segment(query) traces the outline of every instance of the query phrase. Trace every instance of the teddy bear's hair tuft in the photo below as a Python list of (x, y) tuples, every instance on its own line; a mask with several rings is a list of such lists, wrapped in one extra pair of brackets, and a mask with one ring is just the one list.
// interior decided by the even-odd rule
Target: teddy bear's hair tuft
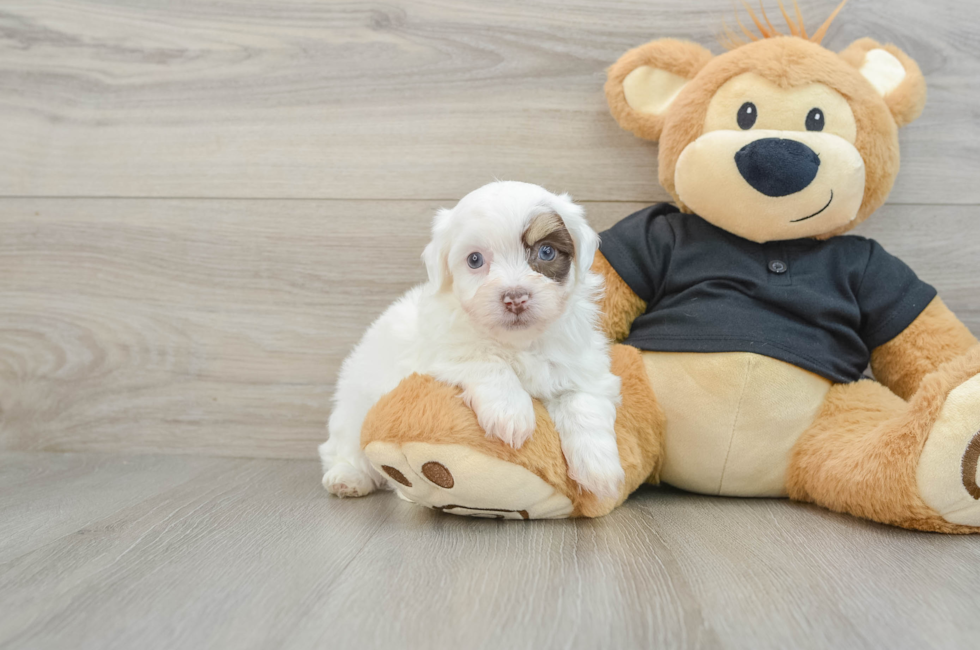
[[(848, 0), (843, 0), (812, 36), (808, 36), (797, 0), (793, 0), (796, 16), (796, 22), (791, 18), (784, 5), (782, 0), (777, 0), (784, 19), (789, 29), (789, 35), (807, 39), (816, 44), (820, 44), (831, 24), (842, 9)], [(731, 50), (753, 41), (757, 41), (761, 38), (752, 32), (741, 22), (736, 5), (735, 10), (735, 19), (740, 29), (746, 38), (736, 33), (723, 23), (724, 34), (718, 39), (724, 47)], [(766, 13), (762, 0), (760, 0), (761, 21), (746, 0), (742, 0), (742, 4), (748, 12), (753, 22), (760, 33), (762, 39), (787, 35), (773, 26)]]

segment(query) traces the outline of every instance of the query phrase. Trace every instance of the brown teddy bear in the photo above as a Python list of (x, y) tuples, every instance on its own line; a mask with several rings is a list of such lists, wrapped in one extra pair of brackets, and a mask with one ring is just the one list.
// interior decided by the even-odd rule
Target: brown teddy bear
[[(606, 92), (613, 117), (636, 136), (659, 142), (659, 180), (676, 201), (632, 214), (605, 233), (593, 268), (605, 278), (603, 326), (611, 338), (627, 343), (613, 347), (613, 371), (622, 378), (623, 402), (615, 425), (627, 480), (619, 500), (602, 502), (578, 489), (568, 475), (558, 437), (545, 409), (537, 404), (537, 430), (519, 451), (486, 437), (455, 388), (415, 374), (378, 402), (363, 424), (362, 445), (375, 467), (389, 476), (403, 498), (451, 513), (526, 519), (603, 515), (644, 482), (663, 482), (698, 493), (740, 496), (785, 496), (880, 522), (914, 529), (960, 533), (980, 531), (980, 347), (975, 337), (910, 269), (869, 239), (845, 234), (884, 203), (899, 168), (898, 128), (920, 115), (927, 91), (918, 65), (896, 47), (862, 39), (836, 54), (818, 45), (833, 16), (811, 37), (784, 13), (792, 34), (780, 35), (765, 16), (753, 19), (760, 31), (718, 57), (694, 43), (663, 38), (625, 53), (609, 70)], [(875, 380), (861, 375), (870, 362)]]

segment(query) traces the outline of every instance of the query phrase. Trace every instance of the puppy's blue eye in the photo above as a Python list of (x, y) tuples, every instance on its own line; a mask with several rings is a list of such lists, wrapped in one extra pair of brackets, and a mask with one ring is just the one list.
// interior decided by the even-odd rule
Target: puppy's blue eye
[(539, 248), (538, 255), (539, 259), (543, 261), (551, 261), (555, 259), (556, 253), (554, 249), (550, 246), (546, 245)]
[(472, 269), (476, 269), (482, 267), (484, 263), (484, 259), (481, 253), (477, 252), (473, 252), (468, 256), (467, 260), (468, 266)]

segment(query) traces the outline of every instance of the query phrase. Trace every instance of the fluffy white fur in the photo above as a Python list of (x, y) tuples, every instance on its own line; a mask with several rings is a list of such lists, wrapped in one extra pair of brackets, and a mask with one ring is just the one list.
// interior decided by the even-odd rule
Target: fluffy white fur
[[(329, 440), (320, 446), (326, 489), (339, 496), (364, 496), (387, 482), (370, 464), (360, 448), (360, 430), (366, 414), (376, 401), (414, 371), (463, 388), (462, 396), (486, 432), (519, 449), (535, 429), (532, 396), (544, 402), (559, 432), (570, 476), (585, 489), (602, 497), (615, 497), (624, 479), (613, 426), (620, 397), (620, 379), (610, 372), (609, 343), (598, 330), (598, 299), (603, 280), (589, 271), (600, 239), (583, 218), (583, 211), (565, 195), (557, 196), (535, 185), (516, 182), (494, 182), (467, 195), (451, 210), (441, 210), (434, 219), (432, 240), (422, 255), (430, 281), (408, 291), (375, 321), (341, 367), (329, 426)], [(574, 241), (575, 253), (567, 278), (560, 283), (532, 270), (522, 236), (533, 218), (546, 213), (558, 214)], [(505, 294), (529, 296), (525, 311), (515, 314), (506, 308)], [(484, 263), (474, 270), (467, 262), (477, 252)]]

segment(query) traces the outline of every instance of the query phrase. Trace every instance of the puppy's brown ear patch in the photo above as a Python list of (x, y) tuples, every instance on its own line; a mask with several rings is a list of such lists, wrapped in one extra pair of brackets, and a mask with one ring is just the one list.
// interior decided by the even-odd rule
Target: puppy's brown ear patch
[[(560, 216), (555, 213), (545, 213), (533, 217), (523, 235), (523, 239), (529, 264), (533, 270), (561, 284), (567, 279), (575, 254), (574, 241)], [(553, 252), (553, 256), (545, 255), (549, 252)]]
[(558, 230), (563, 229), (567, 230), (560, 216), (552, 211), (535, 216), (528, 225), (523, 234), (523, 239), (526, 246), (529, 246)]

